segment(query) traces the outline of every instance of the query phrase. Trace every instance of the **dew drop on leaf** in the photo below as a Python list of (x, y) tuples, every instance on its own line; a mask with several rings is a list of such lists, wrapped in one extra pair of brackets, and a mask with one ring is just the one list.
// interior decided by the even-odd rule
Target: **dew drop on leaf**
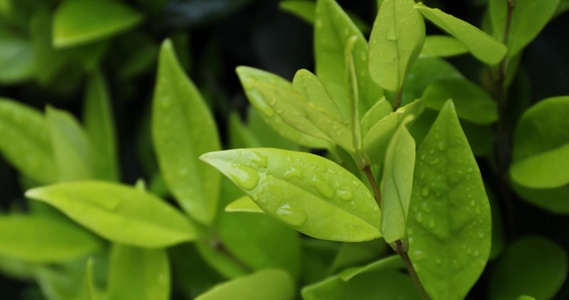
[(253, 190), (257, 185), (259, 180), (259, 176), (257, 172), (249, 167), (243, 166), (235, 165), (230, 174), (231, 177), (238, 185), (247, 190)]
[(276, 213), (278, 218), (287, 223), (293, 226), (302, 226), (306, 221), (307, 215), (303, 209), (299, 207), (292, 207), (287, 203), (282, 206), (278, 209)]

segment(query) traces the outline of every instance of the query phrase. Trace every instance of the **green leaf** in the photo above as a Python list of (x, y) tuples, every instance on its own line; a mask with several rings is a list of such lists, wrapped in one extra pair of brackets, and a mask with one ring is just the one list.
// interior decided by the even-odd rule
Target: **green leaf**
[(518, 184), (514, 181), (512, 184), (513, 190), (525, 200), (534, 205), (553, 213), (569, 214), (569, 197), (569, 185), (565, 185), (557, 188), (545, 188), (534, 189), (525, 187)]
[[(514, 8), (511, 15), (508, 39), (506, 43), (508, 47), (508, 55), (513, 56), (518, 53), (532, 41), (552, 18), (561, 0), (545, 0), (536, 2), (532, 0), (516, 0), (514, 3)], [(499, 39), (503, 41), (504, 39), (507, 16), (508, 2), (499, 0), (489, 0), (489, 7), (490, 15), (495, 36)]]
[(47, 124), (42, 115), (36, 110), (10, 99), (0, 97), (0, 140), (0, 151), (5, 159), (22, 173), (41, 183), (52, 183), (57, 181), (59, 171), (54, 160)]
[[(349, 38), (345, 46), (345, 69), (346, 73), (345, 75), (346, 85), (348, 88), (348, 97), (350, 105), (350, 117), (348, 120), (348, 128), (350, 128), (352, 135), (353, 146), (356, 152), (355, 157), (357, 164), (361, 167), (369, 164), (369, 160), (362, 152), (362, 135), (359, 110), (360, 96), (358, 89), (358, 78), (356, 72), (354, 61), (354, 48), (358, 37), (354, 35)], [(367, 111), (369, 107), (365, 107), (362, 111)]]
[(229, 148), (233, 149), (238, 148), (253, 148), (262, 146), (259, 140), (254, 134), (251, 129), (246, 126), (241, 120), (237, 112), (231, 112), (229, 116), (228, 133), (229, 131)]
[(491, 244), (491, 216), (490, 207), (478, 167), (459, 122), (452, 101), (448, 101), (442, 109), (438, 117), (417, 151), (417, 156), (407, 229), (409, 241), (409, 255), (421, 280), (432, 299), (463, 299), (483, 271), (489, 256)]
[(437, 81), (429, 86), (425, 91), (421, 99), (422, 99), (427, 107), (439, 110), (442, 108), (448, 99), (452, 99), (459, 117), (472, 122), (480, 124), (490, 124), (494, 122), (498, 119), (497, 104), (489, 94), (482, 88), (466, 79), (445, 79)]
[(344, 121), (351, 119), (351, 104), (347, 101), (350, 92), (346, 84), (345, 50), (350, 37), (356, 36), (357, 40), (353, 46), (353, 63), (356, 71), (358, 92), (361, 98), (362, 111), (366, 111), (383, 96), (381, 89), (370, 80), (368, 68), (368, 48), (365, 38), (349, 17), (334, 0), (318, 0), (316, 7), (316, 18), (314, 32), (314, 45), (316, 74), (333, 98), (344, 116)]
[(217, 171), (198, 160), (198, 156), (206, 152), (220, 150), (220, 144), (217, 129), (212, 115), (194, 84), (188, 79), (176, 58), (171, 41), (167, 40), (162, 44), (160, 54), (157, 81), (154, 95), (152, 117), (152, 127), (153, 141), (161, 171), (168, 186), (178, 202), (187, 213), (202, 224), (212, 224), (217, 210), (220, 177)]
[(87, 255), (100, 249), (102, 246), (101, 242), (96, 237), (71, 223), (64, 222), (53, 219), (31, 215), (25, 216), (14, 215), (10, 216), (0, 216), (0, 241), (0, 255), (18, 259), (23, 261), (41, 263), (50, 263), (63, 261), (72, 259)]
[(101, 177), (111, 181), (119, 181), (119, 171), (118, 167), (116, 139), (114, 118), (112, 112), (109, 93), (102, 74), (97, 71), (91, 75), (87, 84), (84, 105), (84, 117), (85, 129), (91, 141), (100, 154), (101, 161), (95, 164), (100, 169)]
[(290, 89), (284, 88), (276, 85), (258, 81), (254, 81), (250, 83), (254, 89), (258, 91), (280, 118), (289, 125), (299, 131), (310, 136), (337, 144), (350, 153), (355, 153), (352, 137), (352, 132), (344, 124), (341, 120), (338, 120), (327, 114), (324, 109), (306, 100), (299, 94)]
[(332, 117), (338, 120), (342, 120), (345, 119), (342, 114), (333, 98), (330, 95), (326, 89), (315, 75), (306, 69), (300, 69), (294, 76), (292, 84), (292, 90), (303, 96), (308, 101), (321, 108)]
[(388, 100), (384, 97), (367, 111), (363, 117), (362, 116), (361, 125), (362, 135), (365, 136), (370, 129), (383, 118), (388, 115), (392, 112), (392, 107)]
[(341, 167), (324, 158), (311, 154), (273, 149), (239, 149), (226, 151), (214, 152), (203, 155), (201, 159), (216, 167), (244, 191), (268, 214), (286, 223), (293, 228), (314, 238), (341, 241), (364, 241), (380, 237), (379, 226), (381, 213), (370, 192), (359, 179)]
[(388, 250), (389, 246), (383, 241), (379, 239), (369, 241), (356, 243), (343, 243), (337, 253), (329, 267), (326, 275), (333, 274), (338, 270), (342, 270), (351, 267), (362, 265), (378, 259)]
[(111, 251), (110, 265), (108, 281), (108, 300), (167, 300), (170, 296), (170, 269), (167, 255), (164, 249), (147, 249), (118, 244), (113, 244)]
[(405, 118), (410, 115), (419, 116), (424, 109), (424, 104), (419, 100), (398, 109), (397, 111), (391, 113), (383, 118), (371, 127), (363, 139), (363, 145), (365, 153), (367, 153), (373, 164), (382, 164), (385, 158), (385, 154), (390, 140), (398, 127)]
[(569, 184), (569, 162), (567, 158), (569, 154), (569, 126), (560, 124), (566, 124), (566, 118), (569, 111), (569, 96), (544, 99), (525, 112), (518, 124), (514, 141), (512, 164), (510, 171), (513, 180), (519, 184), (529, 188), (554, 188)]
[(519, 300), (536, 300), (535, 298), (530, 296), (524, 295), (520, 296), (516, 299)]
[(370, 36), (369, 67), (371, 78), (375, 81), (382, 87), (393, 92), (399, 92), (403, 84), (404, 79), (418, 57), (425, 41), (425, 27), (423, 19), (419, 13), (414, 9), (414, 0), (384, 0), (381, 6), (375, 22)]
[(239, 66), (236, 70), (246, 94), (251, 104), (261, 114), (259, 114), (263, 121), (282, 136), (287, 139), (308, 147), (317, 148), (331, 148), (330, 142), (322, 139), (311, 136), (301, 132), (287, 124), (275, 111), (268, 103), (268, 100), (251, 84), (255, 81), (269, 83), (285, 89), (292, 89), (291, 83), (276, 75), (260, 70), (243, 66)]
[(464, 44), (477, 59), (489, 65), (496, 65), (504, 58), (507, 52), (507, 47), (497, 40), (474, 26), (451, 15), (445, 13), (438, 9), (429, 8), (421, 3), (416, 3), (415, 7), (423, 16)]
[(83, 282), (83, 288), (81, 295), (77, 298), (80, 300), (96, 300), (101, 299), (100, 293), (95, 284), (93, 276), (93, 265), (94, 263), (92, 258), (87, 261), (85, 269), (85, 274)]
[(455, 38), (449, 36), (441, 35), (430, 35), (426, 37), (424, 45), (421, 51), (421, 56), (434, 57), (447, 57), (459, 55), (469, 52), (468, 48), (461, 42)]
[(386, 151), (383, 173), (381, 210), (382, 208), (382, 234), (386, 243), (392, 243), (398, 240), (406, 238), (406, 224), (413, 183), (413, 174), (415, 162), (415, 141), (407, 129), (406, 125), (413, 117), (409, 116), (402, 121), (390, 141)]
[(405, 265), (399, 255), (391, 255), (393, 256), (386, 257), (365, 266), (361, 267), (355, 267), (344, 270), (339, 275), (340, 278), (345, 281), (348, 281), (359, 275), (370, 272), (382, 270), (399, 269), (404, 269)]
[(517, 241), (507, 249), (500, 259), (496, 263), (490, 273), (489, 290), (489, 299), (513, 299), (520, 295), (531, 295), (537, 299), (553, 299), (564, 283), (568, 270), (567, 252), (558, 245), (547, 239), (540, 237), (527, 237)]
[(65, 111), (56, 109), (47, 105), (45, 116), (48, 126), (56, 164), (60, 172), (60, 181), (73, 181), (94, 179), (98, 176), (95, 163), (96, 159), (96, 153), (94, 153), (92, 145), (84, 129), (75, 118), (73, 115)]
[(45, 202), (60, 210), (76, 222), (88, 228), (103, 237), (115, 242), (129, 245), (152, 248), (163, 247), (186, 241), (194, 240), (197, 236), (196, 231), (186, 218), (172, 207), (153, 195), (129, 186), (104, 182), (88, 181), (86, 182), (71, 182), (36, 188), (26, 192), (26, 197)]
[(236, 261), (225, 249), (221, 248), (219, 244), (215, 244), (205, 241), (197, 240), (196, 247), (199, 252), (201, 257), (214, 269), (221, 275), (226, 278), (235, 278), (247, 275), (251, 270), (251, 268), (240, 261)]
[(414, 300), (421, 299), (417, 290), (409, 276), (398, 271), (390, 270), (381, 270), (374, 272), (364, 273), (346, 282), (338, 276), (331, 277), (320, 282), (303, 288), (301, 293), (304, 300), (336, 300), (355, 299), (362, 300), (391, 299)]
[[(330, 274), (331, 270), (330, 266), (333, 262), (339, 247), (339, 243), (315, 239), (301, 239), (302, 253), (302, 269), (301, 280), (306, 284), (310, 284), (321, 280)], [(348, 243), (351, 244), (361, 244), (359, 243)], [(381, 240), (377, 240), (384, 244)]]
[(243, 212), (260, 213), (264, 213), (262, 209), (248, 196), (244, 196), (242, 197), (237, 199), (226, 206), (225, 209), (226, 212)]
[(284, 300), (290, 300), (294, 299), (294, 283), (288, 274), (282, 270), (274, 269), (266, 269), (249, 275), (226, 282), (216, 286), (210, 290), (196, 298), (196, 300), (213, 300), (236, 299), (265, 300), (265, 299)]
[(54, 14), (53, 27), (53, 45), (58, 48), (62, 48), (71, 47), (104, 39), (118, 34), (128, 30), (142, 21), (142, 16), (131, 8), (121, 2), (105, 0), (94, 1), (90, 0), (66, 0), (58, 6)]
[(4, 84), (10, 84), (20, 82), (26, 80), (32, 76), (33, 68), (33, 53), (30, 45), (26, 38), (3, 28), (0, 28), (0, 68), (3, 72), (0, 72), (0, 82)]

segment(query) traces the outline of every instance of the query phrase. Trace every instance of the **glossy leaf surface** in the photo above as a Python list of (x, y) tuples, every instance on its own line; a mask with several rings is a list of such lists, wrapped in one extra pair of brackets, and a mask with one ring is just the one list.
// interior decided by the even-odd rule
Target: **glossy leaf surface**
[[(513, 56), (518, 53), (534, 39), (550, 20), (554, 15), (561, 0), (544, 0), (540, 1), (526, 0), (516, 0), (512, 11), (511, 20), (507, 43), (509, 55)], [(500, 40), (504, 40), (508, 6), (508, 1), (493, 0), (489, 0), (489, 9), (494, 33)]]
[(59, 221), (53, 219), (31, 215), (0, 216), (0, 239), (3, 241), (0, 244), (0, 255), (18, 259), (29, 262), (44, 263), (50, 263), (63, 261), (85, 256), (100, 249), (103, 245), (95, 236), (71, 223)]
[(127, 30), (136, 25), (142, 20), (142, 16), (123, 3), (114, 1), (104, 0), (99, 1), (83, 0), (67, 0), (60, 4), (56, 10), (53, 22), (53, 45), (59, 48), (70, 47), (103, 39), (120, 33)]
[(527, 110), (520, 120), (516, 130), (513, 152), (513, 162), (510, 172), (511, 176), (517, 183), (530, 188), (554, 188), (569, 184), (569, 162), (567, 158), (569, 154), (569, 126), (566, 126), (566, 118), (569, 111), (569, 96), (545, 99)]
[(291, 89), (292, 87), (291, 83), (280, 77), (271, 73), (249, 67), (240, 66), (236, 70), (246, 94), (252, 106), (258, 111), (260, 116), (263, 120), (268, 125), (285, 138), (308, 147), (321, 148), (327, 148), (331, 147), (330, 142), (322, 139), (311, 136), (301, 132), (287, 124), (275, 111), (268, 103), (268, 101), (251, 83), (255, 81), (269, 83), (282, 88)]
[(167, 40), (162, 45), (160, 53), (157, 81), (154, 94), (152, 113), (152, 133), (154, 145), (161, 171), (168, 186), (182, 208), (195, 219), (204, 224), (211, 224), (216, 214), (218, 199), (220, 176), (216, 170), (204, 164), (198, 158), (200, 154), (221, 149), (217, 129), (212, 115), (194, 84), (188, 79), (176, 58), (171, 41)]
[(274, 269), (266, 269), (247, 276), (241, 277), (216, 286), (210, 290), (196, 298), (196, 300), (213, 300), (236, 299), (240, 299), (263, 300), (267, 299), (282, 300), (292, 300), (294, 297), (294, 283), (288, 274), (282, 270)]
[(102, 178), (112, 181), (117, 181), (119, 177), (116, 140), (116, 132), (114, 118), (112, 113), (110, 97), (107, 87), (102, 74), (97, 71), (91, 75), (87, 84), (87, 88), (85, 97), (84, 118), (85, 128), (90, 139), (100, 154), (101, 161), (95, 165), (101, 166)]
[(489, 65), (494, 65), (499, 63), (506, 55), (507, 49), (504, 45), (494, 38), (472, 25), (451, 15), (445, 13), (438, 9), (433, 9), (426, 6), (419, 2), (415, 7), (423, 16), (464, 44), (477, 59)]
[(26, 197), (45, 202), (60, 210), (76, 222), (88, 228), (101, 236), (118, 243), (151, 248), (168, 246), (178, 243), (195, 239), (197, 235), (194, 228), (184, 216), (175, 209), (153, 195), (128, 186), (104, 182), (88, 181), (57, 184), (33, 189), (26, 192)]
[(412, 117), (407, 117), (401, 123), (391, 139), (386, 151), (383, 173), (383, 181), (381, 209), (382, 209), (382, 234), (386, 243), (392, 243), (406, 237), (406, 223), (413, 184), (413, 174), (415, 162), (415, 141), (407, 129), (406, 125)]
[(423, 19), (419, 13), (414, 8), (414, 1), (410, 0), (384, 0), (380, 8), (370, 36), (369, 63), (370, 77), (382, 87), (393, 92), (398, 92), (402, 85), (406, 75), (413, 65), (419, 55), (425, 39), (425, 27)]
[(147, 249), (117, 244), (112, 245), (110, 257), (110, 263), (107, 294), (109, 300), (167, 300), (170, 296), (170, 269), (167, 255), (164, 249)]
[(466, 53), (470, 50), (461, 42), (455, 38), (449, 36), (441, 35), (430, 35), (426, 37), (424, 45), (421, 51), (421, 56), (434, 57), (445, 57), (454, 56)]
[(489, 299), (493, 300), (504, 299), (513, 299), (520, 295), (531, 295), (537, 299), (552, 299), (562, 286), (568, 271), (568, 264), (566, 251), (558, 245), (542, 237), (526, 237), (516, 242), (505, 251), (503, 255), (496, 263), (490, 274)]
[(407, 224), (407, 230), (409, 241), (409, 255), (421, 280), (430, 296), (435, 299), (463, 299), (483, 271), (489, 256), (491, 243), (491, 215), (489, 203), (477, 164), (462, 130), (452, 103), (448, 101), (444, 106), (432, 127), (417, 151), (413, 188)]
[(435, 109), (440, 110), (448, 99), (452, 99), (459, 117), (465, 120), (480, 124), (490, 124), (494, 122), (498, 119), (497, 104), (489, 94), (483, 89), (477, 85), (465, 79), (443, 79), (431, 84), (425, 91), (421, 99), (422, 99), (426, 106)]
[(41, 114), (35, 110), (10, 99), (0, 98), (0, 134), (2, 137), (0, 140), (0, 150), (4, 158), (21, 172), (41, 183), (52, 183), (58, 181), (58, 169), (55, 163), (53, 156), (47, 123)]
[(341, 241), (364, 241), (380, 237), (379, 226), (381, 213), (369, 190), (355, 176), (336, 164), (324, 158), (311, 154), (273, 149), (244, 149), (208, 153), (200, 158), (217, 168), (222, 172), (244, 191), (268, 214), (286, 223), (293, 228), (308, 235), (321, 239)]
[(226, 206), (225, 209), (226, 212), (243, 212), (260, 213), (264, 213), (264, 211), (248, 196), (244, 196), (237, 199)]
[(392, 112), (392, 107), (390, 103), (384, 98), (379, 101), (365, 113), (362, 118), (361, 125), (362, 134), (364, 137), (371, 127), (377, 123), (386, 116)]

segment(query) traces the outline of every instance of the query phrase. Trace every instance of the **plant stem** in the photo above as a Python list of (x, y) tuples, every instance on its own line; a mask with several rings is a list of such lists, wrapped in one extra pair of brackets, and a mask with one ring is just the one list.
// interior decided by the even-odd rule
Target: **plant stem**
[(378, 185), (371, 170), (369, 165), (368, 165), (362, 169), (366, 175), (367, 178), (371, 186), (375, 196), (378, 206), (381, 207), (381, 193), (379, 189)]
[(396, 93), (393, 105), (393, 111), (396, 111), (399, 107), (401, 105), (402, 99), (402, 89), (401, 87), (397, 93)]
[(255, 270), (251, 267), (229, 250), (217, 236), (218, 235), (214, 232), (213, 231), (213, 236), (211, 240), (210, 239), (210, 244), (213, 249), (222, 253), (225, 255), (236, 264), (248, 272), (252, 272)]
[(429, 299), (428, 295), (423, 286), (409, 257), (407, 252), (405, 251), (401, 240), (399, 240), (395, 242), (396, 246), (396, 250), (397, 254), (401, 257), (411, 277), (417, 288), (418, 289), (422, 299), (425, 300), (429, 300)]

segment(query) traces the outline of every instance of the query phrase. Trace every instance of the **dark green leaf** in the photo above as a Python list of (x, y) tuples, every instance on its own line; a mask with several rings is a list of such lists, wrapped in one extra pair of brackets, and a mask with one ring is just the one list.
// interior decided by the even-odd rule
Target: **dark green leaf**
[(370, 192), (359, 179), (341, 167), (324, 158), (311, 154), (273, 149), (242, 149), (208, 153), (200, 158), (216, 167), (244, 191), (268, 214), (286, 223), (298, 231), (317, 238), (340, 241), (364, 241), (380, 237), (379, 229), (380, 211)]
[(238, 148), (253, 148), (262, 146), (260, 142), (254, 134), (241, 120), (239, 116), (236, 112), (232, 112), (229, 116), (228, 133), (229, 131), (229, 148), (233, 149)]
[(166, 40), (162, 45), (160, 55), (157, 79), (153, 102), (152, 123), (153, 141), (161, 171), (167, 184), (181, 207), (195, 219), (205, 224), (211, 224), (214, 220), (217, 208), (220, 176), (217, 171), (198, 160), (198, 156), (206, 152), (220, 150), (220, 144), (217, 129), (212, 115), (196, 87), (187, 77), (178, 63), (170, 41)]
[(7, 84), (15, 83), (26, 80), (31, 77), (33, 70), (33, 55), (31, 47), (28, 41), (23, 37), (13, 33), (0, 27), (0, 68), (3, 72), (0, 72), (0, 82)]
[(388, 245), (383, 240), (377, 239), (371, 241), (356, 243), (343, 243), (336, 255), (332, 263), (328, 269), (328, 275), (334, 273), (338, 270), (342, 270), (347, 268), (361, 265), (375, 260), (381, 257), (388, 249)]
[(452, 101), (448, 101), (442, 109), (436, 121), (418, 149), (409, 217), (407, 223), (409, 242), (409, 255), (425, 288), (433, 299), (463, 299), (483, 271), (489, 256), (491, 243), (491, 216), (490, 207), (478, 167), (458, 120)]
[(514, 189), (522, 198), (530, 203), (553, 213), (569, 214), (569, 197), (569, 185), (565, 185), (557, 188), (544, 188), (534, 189), (525, 187), (520, 185), (515, 182), (511, 182)]
[(394, 255), (387, 257), (362, 267), (356, 267), (347, 269), (340, 273), (339, 276), (343, 281), (348, 281), (357, 276), (365, 273), (382, 270), (399, 269), (404, 269), (405, 265), (399, 255)]
[(99, 291), (96, 286), (94, 282), (93, 269), (93, 259), (88, 259), (85, 269), (85, 274), (84, 276), (82, 292), (78, 298), (78, 300), (98, 300), (102, 298)]
[(103, 182), (90, 181), (86, 182), (78, 182), (66, 183), (36, 188), (26, 192), (26, 197), (48, 203), (57, 208), (78, 223), (90, 229), (100, 235), (114, 242), (137, 246), (154, 248), (167, 246), (186, 241), (194, 240), (197, 236), (196, 231), (188, 219), (172, 207), (153, 195), (129, 186)]

